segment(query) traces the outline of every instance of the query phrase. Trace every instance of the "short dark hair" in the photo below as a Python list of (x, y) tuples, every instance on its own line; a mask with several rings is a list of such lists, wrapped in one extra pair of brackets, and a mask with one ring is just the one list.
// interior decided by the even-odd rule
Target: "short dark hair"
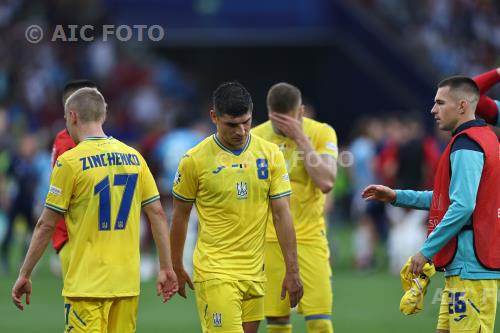
[(466, 94), (470, 98), (469, 102), (473, 103), (478, 102), (480, 95), (480, 90), (478, 86), (474, 80), (466, 76), (453, 76), (447, 78), (443, 80), (438, 84), (438, 88), (449, 87), (451, 93), (455, 93), (459, 91)]
[(226, 114), (234, 117), (243, 115), (253, 111), (253, 102), (250, 94), (243, 85), (238, 82), (232, 81), (234, 82), (226, 82), (219, 85), (213, 94), (213, 106), (215, 113), (219, 116)]
[(282, 82), (276, 84), (271, 87), (267, 95), (267, 106), (269, 111), (274, 112), (283, 113), (287, 113), (292, 111), (300, 105), (301, 101), (301, 94), (300, 90), (296, 87), (288, 83)]
[(97, 88), (96, 84), (92, 81), (84, 79), (80, 79), (82, 80), (72, 80), (67, 82), (64, 87), (62, 100), (64, 105), (68, 97), (73, 93), (79, 89), (87, 87), (90, 88)]

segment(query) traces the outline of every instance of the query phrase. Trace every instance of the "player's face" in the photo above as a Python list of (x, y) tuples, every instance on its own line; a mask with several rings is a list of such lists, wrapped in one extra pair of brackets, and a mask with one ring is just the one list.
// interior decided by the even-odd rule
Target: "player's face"
[(452, 131), (456, 128), (459, 121), (459, 104), (457, 100), (450, 93), (450, 87), (442, 87), (437, 90), (435, 98), (435, 103), (431, 111), (432, 116), (433, 115), (440, 130)]
[(223, 144), (232, 149), (240, 149), (246, 144), (252, 121), (252, 112), (249, 112), (243, 115), (234, 117), (226, 114), (219, 116), (212, 110), (210, 113), (212, 121), (216, 126), (218, 138), (221, 140)]

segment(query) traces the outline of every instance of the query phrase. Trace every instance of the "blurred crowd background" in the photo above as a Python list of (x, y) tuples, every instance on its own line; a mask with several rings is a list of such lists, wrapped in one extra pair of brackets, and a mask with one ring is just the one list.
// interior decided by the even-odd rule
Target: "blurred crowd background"
[[(387, 0), (255, 0), (117, 1), (2, 0), (0, 4), (0, 230), (2, 271), (16, 270), (19, 263), (9, 263), (10, 237), (4, 237), (9, 224), (14, 225), (14, 237), (28, 236), (43, 205), (49, 181), (51, 147), (55, 133), (64, 128), (62, 88), (69, 79), (89, 79), (94, 81), (107, 100), (109, 115), (105, 128), (107, 133), (139, 149), (153, 170), (167, 207), (172, 179), (179, 159), (185, 151), (214, 130), (208, 119), (212, 90), (221, 82), (235, 79), (247, 86), (255, 101), (254, 124), (266, 120), (265, 95), (272, 83), (287, 81), (301, 88), (310, 115), (333, 126), (337, 132), (341, 154), (338, 180), (330, 201), (329, 220), (334, 233), (336, 226), (351, 230), (352, 257), (349, 266), (361, 270), (371, 270), (380, 265), (375, 249), (382, 247), (385, 266), (396, 273), (407, 258), (417, 250), (425, 238), (425, 214), (361, 201), (358, 193), (369, 183), (381, 183), (398, 188), (429, 189), (437, 160), (448, 138), (434, 128), (429, 112), (432, 106), (436, 83), (445, 76), (454, 74), (475, 75), (498, 66), (500, 51), (500, 2), (492, 0), (391, 1)], [(98, 28), (106, 24), (143, 24), (164, 26), (166, 37), (161, 41), (101, 41)], [(95, 25), (94, 42), (49, 40), (56, 25)], [(25, 29), (34, 23), (43, 27), (45, 35), (41, 43), (31, 44), (25, 39)], [(333, 245), (332, 260), (343, 250)]]

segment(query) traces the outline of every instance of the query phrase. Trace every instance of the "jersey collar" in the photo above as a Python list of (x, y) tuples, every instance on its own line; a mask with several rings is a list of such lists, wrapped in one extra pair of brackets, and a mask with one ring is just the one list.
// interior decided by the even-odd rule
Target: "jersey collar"
[(250, 144), (251, 140), (251, 134), (248, 135), (247, 141), (243, 148), (241, 149), (236, 150), (232, 150), (223, 145), (221, 141), (218, 139), (216, 134), (213, 134), (213, 138), (216, 144), (223, 150), (236, 156), (238, 156), (242, 153), (246, 151)]
[(484, 120), (480, 119), (474, 119), (476, 120), (471, 120), (464, 123), (459, 126), (452, 134), (453, 136), (465, 130), (466, 129), (473, 127), (478, 127), (487, 126), (486, 122)]
[(110, 136), (91, 136), (86, 138), (82, 141), (97, 140), (111, 139), (114, 137)]

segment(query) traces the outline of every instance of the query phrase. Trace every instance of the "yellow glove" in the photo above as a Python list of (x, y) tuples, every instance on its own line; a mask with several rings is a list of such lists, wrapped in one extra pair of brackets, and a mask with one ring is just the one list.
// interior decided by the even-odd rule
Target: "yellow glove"
[(434, 264), (426, 263), (423, 268), (423, 272), (417, 277), (409, 271), (411, 262), (411, 256), (400, 272), (401, 281), (403, 289), (405, 293), (402, 298), (400, 304), (400, 310), (403, 314), (408, 315), (419, 313), (423, 308), (423, 298), (426, 293), (428, 285), (430, 284), (430, 279), (435, 273), (435, 269)]

